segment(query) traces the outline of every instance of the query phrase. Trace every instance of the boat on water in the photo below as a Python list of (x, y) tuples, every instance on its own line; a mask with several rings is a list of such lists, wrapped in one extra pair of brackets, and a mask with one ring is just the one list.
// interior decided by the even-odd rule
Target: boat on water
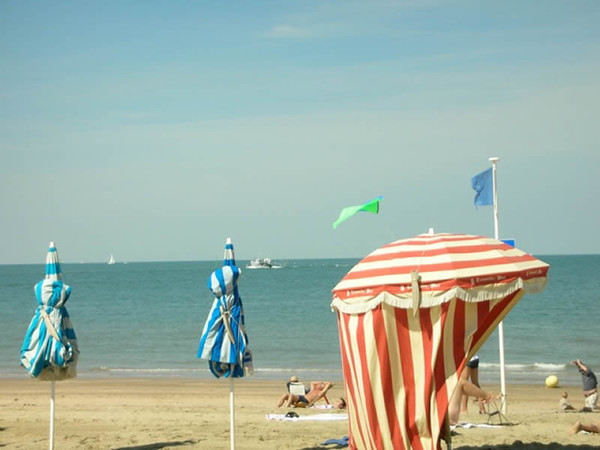
[(113, 255), (111, 254), (109, 259), (108, 264), (111, 265), (116, 263), (116, 261)]
[(273, 268), (273, 264), (270, 258), (257, 258), (255, 259), (251, 260), (247, 266), (247, 268)]

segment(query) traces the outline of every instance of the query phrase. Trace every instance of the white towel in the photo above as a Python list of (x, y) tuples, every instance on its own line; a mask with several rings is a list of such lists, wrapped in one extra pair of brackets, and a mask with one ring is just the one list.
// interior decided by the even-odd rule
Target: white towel
[(320, 414), (304, 415), (297, 417), (288, 417), (284, 414), (267, 414), (266, 417), (267, 420), (292, 421), (324, 421), (347, 420), (349, 415), (345, 414), (330, 414)]
[(458, 427), (467, 429), (474, 428), (501, 428), (501, 426), (497, 425), (484, 424), (470, 423), (459, 423), (450, 427), (451, 429), (458, 428)]

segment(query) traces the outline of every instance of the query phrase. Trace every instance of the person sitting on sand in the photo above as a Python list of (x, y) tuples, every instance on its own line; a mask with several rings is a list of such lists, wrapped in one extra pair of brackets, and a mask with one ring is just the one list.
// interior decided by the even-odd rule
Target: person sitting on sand
[(581, 431), (585, 431), (591, 433), (600, 433), (600, 422), (593, 424), (595, 423), (590, 423), (586, 424), (576, 421), (574, 425), (570, 428), (569, 434), (575, 434)]
[(568, 399), (568, 393), (565, 391), (563, 391), (561, 397), (559, 401), (558, 408), (559, 411), (566, 411), (575, 410), (575, 409), (570, 403)]
[(332, 387), (332, 383), (328, 382), (316, 381), (310, 383), (310, 390), (304, 395), (299, 395), (288, 393), (282, 395), (278, 403), (278, 408), (284, 405), (287, 407), (298, 404), (305, 404), (305, 406), (311, 406), (318, 400), (325, 395), (327, 391)]
[(451, 425), (456, 425), (459, 421), (460, 415), (461, 399), (463, 395), (474, 397), (485, 403), (498, 399), (501, 395), (487, 392), (483, 390), (464, 378), (460, 378), (450, 399), (448, 406), (448, 417)]

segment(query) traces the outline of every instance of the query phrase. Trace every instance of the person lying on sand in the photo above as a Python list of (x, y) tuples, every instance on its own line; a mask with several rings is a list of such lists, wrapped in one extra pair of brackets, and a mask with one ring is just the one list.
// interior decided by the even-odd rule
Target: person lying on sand
[(576, 421), (574, 425), (570, 428), (569, 434), (575, 434), (579, 432), (580, 431), (584, 431), (592, 433), (600, 433), (600, 422), (596, 423), (597, 424), (591, 423), (585, 424), (578, 421)]
[(483, 390), (464, 378), (460, 378), (451, 398), (448, 407), (448, 417), (451, 425), (455, 425), (459, 422), (461, 402), (462, 395), (474, 397), (480, 400), (484, 403), (490, 402), (495, 400), (501, 398), (501, 395), (487, 392)]
[(310, 390), (304, 395), (298, 395), (290, 393), (282, 394), (278, 403), (278, 408), (284, 405), (287, 407), (301, 403), (306, 404), (306, 406), (310, 406), (322, 397), (323, 397), (332, 385), (332, 383), (328, 382), (316, 381), (310, 383)]
[(342, 397), (340, 397), (337, 401), (333, 403), (333, 407), (339, 409), (345, 409), (347, 405), (347, 404), (344, 398)]

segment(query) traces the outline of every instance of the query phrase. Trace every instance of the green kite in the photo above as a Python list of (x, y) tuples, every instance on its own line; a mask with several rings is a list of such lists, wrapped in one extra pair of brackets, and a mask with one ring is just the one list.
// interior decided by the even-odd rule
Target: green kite
[(338, 225), (360, 211), (370, 212), (377, 214), (379, 211), (379, 203), (383, 196), (378, 196), (378, 197), (364, 204), (355, 206), (350, 206), (343, 209), (340, 214), (337, 220), (333, 224), (333, 229), (336, 229)]

